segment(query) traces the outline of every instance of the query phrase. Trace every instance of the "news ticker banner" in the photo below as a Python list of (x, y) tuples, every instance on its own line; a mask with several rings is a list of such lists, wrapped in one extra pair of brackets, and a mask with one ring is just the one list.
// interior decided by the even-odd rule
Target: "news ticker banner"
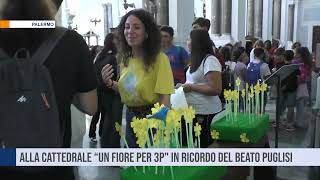
[(220, 148), (218, 149), (0, 149), (0, 166), (320, 166), (320, 149), (288, 149), (271, 149), (256, 149), (252, 148), (248, 149), (244, 148), (234, 149), (226, 149)]
[(55, 28), (55, 21), (51, 20), (0, 20), (0, 29), (6, 28), (4, 29), (11, 28)]

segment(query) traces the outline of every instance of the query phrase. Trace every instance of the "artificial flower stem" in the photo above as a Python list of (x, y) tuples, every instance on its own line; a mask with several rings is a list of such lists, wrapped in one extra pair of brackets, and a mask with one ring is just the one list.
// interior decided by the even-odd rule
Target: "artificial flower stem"
[(190, 139), (189, 137), (190, 143), (191, 148), (194, 148), (193, 141), (193, 132), (192, 134), (193, 130), (192, 129), (193, 127), (191, 123), (188, 123), (189, 129), (189, 133)]
[(173, 167), (171, 165), (170, 167), (172, 180), (174, 180), (174, 178)]
[(188, 127), (188, 123), (185, 121), (186, 130), (187, 140), (187, 144), (188, 148), (190, 148), (189, 137)]
[(149, 128), (151, 136), (151, 137), (152, 146), (150, 147), (154, 146), (154, 137), (153, 132), (151, 128)]
[(178, 133), (176, 128), (174, 128), (174, 134), (177, 148), (180, 148), (180, 144), (178, 136)]

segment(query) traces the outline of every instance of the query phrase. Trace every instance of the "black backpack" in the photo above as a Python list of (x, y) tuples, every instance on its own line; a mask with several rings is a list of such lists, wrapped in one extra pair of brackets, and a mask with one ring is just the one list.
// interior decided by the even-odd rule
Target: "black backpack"
[[(63, 130), (60, 120), (54, 91), (50, 74), (44, 63), (58, 42), (62, 37), (67, 29), (57, 28), (40, 47), (32, 57), (26, 49), (20, 49), (15, 53), (14, 57), (9, 57), (0, 48), (0, 142), (2, 148), (60, 148), (63, 144), (62, 138)], [(24, 58), (20, 57), (24, 54)]]
[(234, 72), (232, 71), (228, 65), (224, 65), (226, 66), (224, 67), (221, 74), (222, 78), (222, 86), (223, 90), (234, 90), (234, 81), (235, 83), (234, 76)]

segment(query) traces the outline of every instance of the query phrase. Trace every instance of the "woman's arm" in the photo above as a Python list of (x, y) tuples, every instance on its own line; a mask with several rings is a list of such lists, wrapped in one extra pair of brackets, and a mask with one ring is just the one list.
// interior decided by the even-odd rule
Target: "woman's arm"
[(107, 87), (114, 89), (113, 90), (117, 92), (119, 91), (118, 88), (118, 82), (116, 81), (114, 81), (110, 79), (108, 83), (107, 84), (106, 83)]
[(97, 106), (97, 93), (96, 89), (89, 92), (83, 93), (78, 93), (78, 94), (74, 96), (73, 103), (78, 109), (79, 110), (84, 113), (91, 115), (94, 115), (96, 112), (98, 107)]
[(222, 90), (222, 86), (221, 73), (216, 71), (212, 72), (213, 71), (206, 73), (206, 76), (205, 76), (208, 82), (208, 84), (201, 85), (195, 84), (184, 84), (183, 87), (185, 92), (196, 92), (209, 96), (215, 96), (220, 95), (220, 94)]
[(112, 88), (113, 90), (118, 92), (118, 82), (112, 80), (112, 78), (114, 75), (114, 71), (112, 65), (108, 64), (105, 66), (104, 66), (101, 72), (102, 78), (107, 87)]
[(166, 107), (170, 107), (171, 106), (170, 99), (170, 95), (168, 95), (160, 94), (159, 103), (165, 105)]

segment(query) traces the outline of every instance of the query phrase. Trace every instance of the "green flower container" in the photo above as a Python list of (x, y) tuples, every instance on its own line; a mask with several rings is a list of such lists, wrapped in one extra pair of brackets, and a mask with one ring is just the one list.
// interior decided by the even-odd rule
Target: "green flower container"
[[(269, 126), (269, 115), (252, 115), (242, 113), (238, 113), (236, 117), (233, 120), (229, 119), (228, 121), (226, 116), (225, 116), (215, 122), (216, 123), (211, 124), (211, 131), (215, 130), (220, 133), (219, 134), (219, 140), (224, 141), (226, 141), (241, 142), (240, 135), (244, 133), (246, 133), (246, 137), (249, 139), (249, 143), (256, 143), (267, 133)], [(235, 113), (231, 113), (231, 116), (235, 115)]]
[[(217, 167), (212, 166), (208, 167), (171, 167), (173, 168), (174, 176), (174, 180), (197, 180), (195, 179), (204, 180), (218, 180), (225, 175), (226, 175), (227, 171), (227, 167)], [(158, 167), (158, 171), (156, 175), (155, 171), (155, 167), (145, 167), (145, 173), (143, 173), (143, 168), (141, 167), (137, 167), (138, 171), (136, 171), (133, 167), (129, 167), (129, 168), (122, 170), (120, 176), (121, 176), (121, 180), (171, 180), (172, 178), (170, 167), (165, 167), (164, 175), (163, 172), (163, 167)]]

